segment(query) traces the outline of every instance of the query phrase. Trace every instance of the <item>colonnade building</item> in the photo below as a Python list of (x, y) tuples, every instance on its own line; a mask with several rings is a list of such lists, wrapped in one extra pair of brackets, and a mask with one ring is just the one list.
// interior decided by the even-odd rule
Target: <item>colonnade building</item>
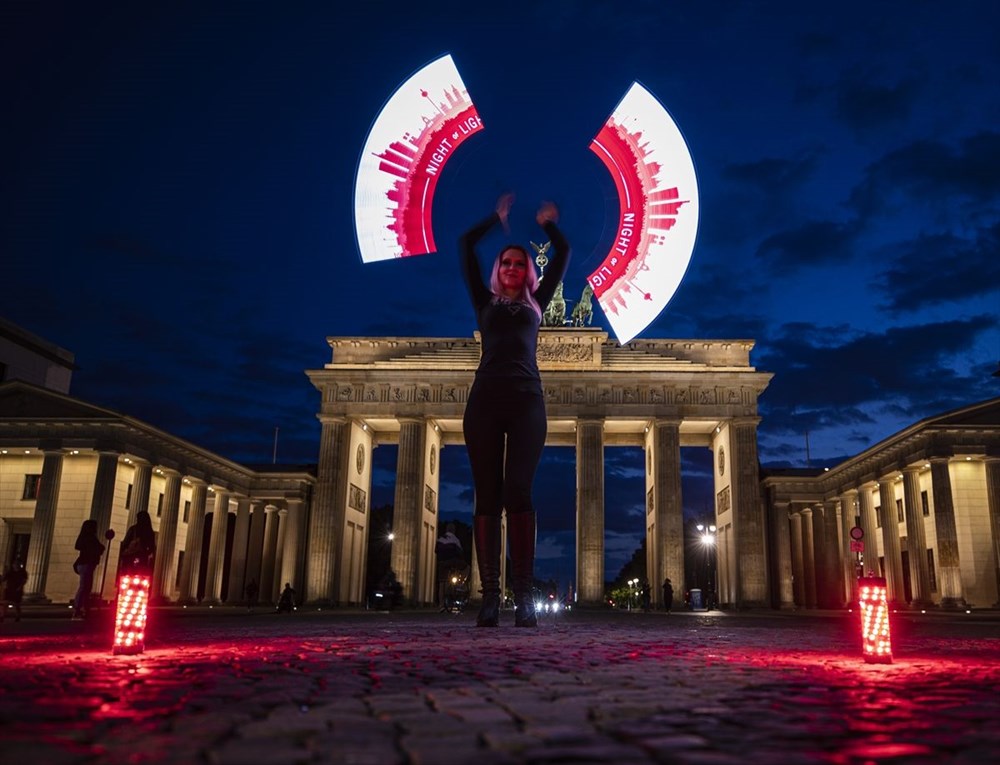
[(839, 608), (856, 601), (858, 569), (886, 577), (889, 599), (898, 606), (993, 607), (1000, 601), (1000, 397), (920, 421), (845, 462), (823, 471), (794, 470), (766, 471), (761, 484), (768, 515), (772, 603), (783, 608)]
[[(79, 587), (72, 565), (78, 554), (73, 545), (84, 520), (95, 519), (107, 552), (95, 574), (94, 592), (113, 599), (120, 541), (140, 510), (148, 510), (157, 536), (153, 592), (160, 601), (214, 603), (243, 601), (246, 582), (257, 581), (262, 602), (274, 602), (281, 583), (303, 581), (304, 522), (315, 478), (308, 468), (249, 469), (127, 416), (21, 381), (0, 384), (0, 552), (5, 570), (16, 559), (24, 563), (28, 575), (24, 601), (68, 602)], [(110, 529), (115, 539), (102, 537)]]

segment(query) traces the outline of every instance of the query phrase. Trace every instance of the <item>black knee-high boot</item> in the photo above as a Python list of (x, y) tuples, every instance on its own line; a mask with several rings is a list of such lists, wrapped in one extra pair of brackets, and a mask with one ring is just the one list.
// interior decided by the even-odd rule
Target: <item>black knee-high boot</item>
[(533, 572), (536, 538), (536, 516), (534, 512), (508, 513), (507, 521), (511, 555), (511, 561), (515, 608), (515, 627), (534, 627), (538, 625), (532, 588), (534, 577)]
[(477, 627), (498, 627), (501, 598), (500, 574), (501, 536), (501, 520), (499, 516), (491, 516), (475, 515), (474, 520), (474, 542), (476, 549), (478, 567), (482, 588), (482, 603), (477, 619)]

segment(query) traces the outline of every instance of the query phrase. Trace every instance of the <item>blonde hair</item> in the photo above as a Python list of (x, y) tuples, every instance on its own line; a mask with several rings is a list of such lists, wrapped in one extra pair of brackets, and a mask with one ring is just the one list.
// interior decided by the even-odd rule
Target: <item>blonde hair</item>
[(526, 278), (521, 291), (516, 300), (528, 305), (541, 320), (542, 312), (540, 306), (534, 296), (539, 284), (538, 276), (533, 263), (524, 247), (517, 245), (506, 245), (500, 251), (495, 260), (490, 278), (490, 289), (494, 296), (493, 302), (497, 302), (500, 298), (504, 298), (499, 279), (499, 270), (502, 257), (505, 252), (513, 250), (524, 255), (526, 262)]

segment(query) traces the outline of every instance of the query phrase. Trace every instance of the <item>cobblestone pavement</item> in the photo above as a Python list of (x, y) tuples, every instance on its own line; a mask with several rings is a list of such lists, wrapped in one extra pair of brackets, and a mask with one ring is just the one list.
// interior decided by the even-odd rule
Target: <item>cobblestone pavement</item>
[(288, 763), (454, 764), (535, 763), (981, 763), (1000, 758), (1000, 615), (899, 613), (893, 623), (894, 663), (870, 666), (862, 661), (853, 617), (845, 614), (581, 612), (545, 617), (537, 630), (514, 629), (507, 613), (499, 630), (476, 629), (473, 613), (328, 611), (280, 615), (223, 609), (154, 610), (145, 652), (131, 657), (111, 655), (108, 615), (89, 623), (28, 615), (19, 623), (0, 626), (0, 762), (51, 765), (78, 763), (211, 763), (237, 765)]

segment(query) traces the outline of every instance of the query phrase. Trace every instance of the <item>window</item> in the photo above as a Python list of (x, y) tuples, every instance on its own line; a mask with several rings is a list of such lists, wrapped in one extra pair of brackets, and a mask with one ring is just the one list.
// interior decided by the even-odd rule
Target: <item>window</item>
[(927, 548), (927, 558), (931, 591), (936, 593), (937, 589), (936, 575), (934, 559), (934, 553), (933, 549)]
[(876, 522), (876, 528), (881, 528), (882, 524), (881, 506), (875, 506), (874, 511)]
[(26, 474), (23, 489), (22, 500), (33, 500), (38, 498), (40, 492), (41, 478), (41, 474)]
[(127, 489), (125, 503), (125, 509), (131, 509), (133, 488), (133, 484), (128, 484)]
[(898, 522), (903, 522), (905, 518), (904, 514), (903, 499), (896, 499), (897, 518)]
[(156, 516), (161, 517), (162, 515), (163, 506), (164, 500), (164, 493), (159, 493), (158, 498)]
[(926, 517), (930, 515), (929, 502), (928, 492), (926, 490), (921, 492), (922, 515)]
[(191, 501), (187, 500), (184, 505), (183, 516), (183, 522), (187, 523), (189, 518), (189, 514), (191, 506)]

